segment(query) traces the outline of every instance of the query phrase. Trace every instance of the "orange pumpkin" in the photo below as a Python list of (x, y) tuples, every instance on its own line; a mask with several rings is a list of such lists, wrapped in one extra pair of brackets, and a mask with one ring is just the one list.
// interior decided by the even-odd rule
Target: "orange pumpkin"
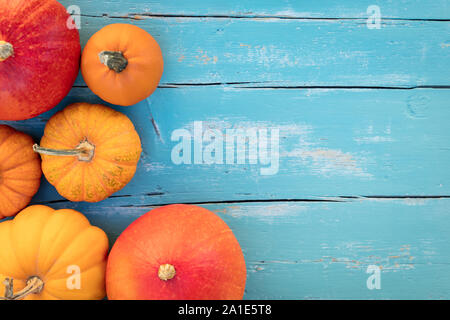
[(41, 146), (35, 145), (34, 150), (42, 155), (42, 170), (48, 181), (55, 187), (59, 194), (71, 201), (97, 202), (105, 199), (122, 188), (130, 182), (135, 173), (142, 149), (140, 139), (130, 119), (125, 115), (106, 106), (86, 103), (75, 103), (57, 113), (48, 121), (41, 142)]
[(154, 38), (144, 30), (136, 26), (128, 24), (112, 24), (105, 27), (93, 35), (87, 43), (82, 53), (81, 70), (84, 79), (88, 86), (93, 92), (104, 100), (110, 103), (123, 106), (128, 106), (138, 103), (152, 94), (158, 85), (163, 73), (163, 58), (160, 47)]
[(0, 223), (0, 287), (5, 286), (6, 290), (0, 290), (1, 300), (12, 300), (25, 299), (29, 300), (80, 299), (102, 299), (105, 295), (105, 270), (108, 250), (109, 246), (106, 234), (100, 229), (91, 225), (84, 215), (74, 210), (66, 209), (56, 211), (46, 206), (37, 205), (29, 207), (20, 212), (14, 219)]
[(205, 208), (191, 205), (177, 205), (165, 206), (155, 209), (140, 217), (125, 230), (117, 240), (112, 249), (108, 260), (106, 276), (107, 295), (109, 299), (154, 300), (184, 300), (211, 299), (220, 300), (243, 299), (246, 280), (246, 269), (244, 257), (241, 248), (232, 231), (220, 217)]
[(31, 137), (6, 125), (0, 125), (0, 219), (15, 215), (27, 205), (38, 190), (42, 173), (40, 160), (38, 155), (33, 152), (32, 147), (34, 143)]

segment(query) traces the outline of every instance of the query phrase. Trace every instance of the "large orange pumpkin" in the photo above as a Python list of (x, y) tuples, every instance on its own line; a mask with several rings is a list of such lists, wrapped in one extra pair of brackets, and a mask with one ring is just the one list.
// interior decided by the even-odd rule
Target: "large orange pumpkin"
[(74, 103), (56, 114), (47, 122), (40, 146), (35, 145), (34, 150), (42, 155), (42, 169), (45, 176), (61, 195), (71, 201), (97, 202), (103, 200), (124, 187), (131, 180), (135, 173), (142, 149), (140, 139), (130, 119), (125, 115), (106, 106), (86, 103)]
[(110, 103), (123, 106), (128, 106), (138, 103), (152, 94), (158, 85), (163, 73), (163, 58), (160, 47), (153, 37), (144, 30), (136, 26), (128, 24), (112, 24), (105, 27), (93, 35), (86, 44), (82, 54), (81, 71), (85, 81), (90, 89), (104, 100)]
[(246, 268), (243, 254), (239, 244), (231, 230), (222, 219), (207, 209), (191, 205), (169, 205), (152, 210), (135, 221), (120, 235), (112, 249), (108, 261), (106, 277), (107, 294), (109, 299), (153, 299), (171, 300), (180, 299), (188, 300), (197, 299), (213, 299), (222, 300), (243, 298), (246, 279)]
[(74, 25), (73, 20), (62, 5), (57, 0), (1, 0), (0, 5), (0, 120), (20, 120), (32, 118), (56, 106), (69, 92), (78, 74), (81, 49), (78, 29), (67, 27)]
[(20, 212), (14, 219), (0, 223), (0, 289), (5, 285), (6, 290), (0, 290), (0, 300), (25, 299), (29, 300), (80, 299), (102, 299), (105, 295), (105, 271), (108, 249), (108, 240), (106, 234), (100, 229), (91, 225), (84, 215), (74, 210), (66, 209), (56, 211), (51, 208), (39, 205), (29, 207)]
[(34, 143), (31, 137), (6, 125), (0, 125), (0, 219), (14, 215), (26, 206), (38, 190), (42, 173), (41, 168), (41, 163), (38, 155), (33, 152), (32, 147)]

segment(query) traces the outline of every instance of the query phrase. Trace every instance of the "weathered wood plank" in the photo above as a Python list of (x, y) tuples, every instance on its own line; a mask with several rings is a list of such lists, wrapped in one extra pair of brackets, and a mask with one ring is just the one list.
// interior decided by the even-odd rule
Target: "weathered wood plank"
[[(401, 200), (354, 200), (338, 203), (304, 202), (209, 204), (201, 205), (220, 215), (233, 230), (243, 249), (247, 264), (248, 278), (245, 299), (450, 299), (450, 291), (450, 199), (430, 200), (405, 199)], [(71, 207), (84, 212), (92, 222), (105, 230), (113, 241), (136, 218), (152, 208), (128, 206), (140, 200), (136, 198), (118, 199), (108, 199), (105, 203), (92, 205), (69, 203), (53, 204), (55, 208)], [(365, 284), (369, 276), (366, 272), (368, 265), (381, 266), (381, 290), (369, 290)]]
[[(161, 83), (219, 83), (240, 82), (250, 86), (375, 86), (390, 87), (440, 86), (448, 85), (450, 71), (447, 65), (450, 58), (450, 45), (448, 39), (450, 23), (423, 21), (385, 21), (380, 30), (368, 29), (364, 21), (342, 20), (276, 20), (228, 19), (154, 18), (136, 21), (121, 19), (82, 17), (81, 39), (84, 46), (91, 35), (107, 24), (124, 22), (138, 25), (151, 33), (161, 45), (165, 61), (165, 71)], [(85, 85), (80, 76), (77, 81), (77, 85)]]
[[(91, 204), (65, 202), (46, 181), (32, 203), (49, 203), (56, 208), (73, 208), (85, 213), (92, 222), (106, 231), (112, 243), (127, 225), (156, 205), (168, 203), (197, 202), (217, 213), (230, 225), (244, 250), (248, 271), (247, 299), (450, 299), (450, 252), (449, 247), (450, 199), (428, 199), (429, 196), (450, 196), (449, 147), (450, 91), (444, 89), (382, 90), (375, 87), (403, 87), (448, 86), (449, 71), (449, 9), (447, 0), (425, 1), (412, 0), (378, 1), (383, 19), (380, 30), (366, 28), (367, 8), (374, 1), (272, 1), (268, 0), (192, 1), (170, 0), (110, 0), (106, 1), (78, 0), (82, 16), (81, 40), (84, 45), (91, 35), (105, 25), (117, 22), (135, 23), (152, 33), (163, 49), (166, 66), (161, 88), (149, 99), (133, 107), (116, 109), (125, 113), (132, 119), (143, 141), (144, 152), (135, 178), (125, 189), (101, 203)], [(223, 132), (227, 129), (274, 128), (280, 130), (280, 153), (279, 172), (271, 176), (261, 176), (261, 164), (199, 165), (174, 165), (170, 154), (176, 143), (170, 139), (173, 130), (182, 128), (192, 131), (194, 121), (202, 121), (205, 127)], [(102, 102), (86, 88), (80, 76), (77, 85), (59, 107), (35, 119), (7, 123), (40, 139), (47, 118), (67, 104), (78, 101)], [(367, 290), (368, 265), (381, 266), (381, 290)], [(283, 87), (371, 87), (375, 89), (288, 89)], [(317, 203), (299, 199), (326, 199)], [(373, 195), (375, 199), (350, 198)], [(407, 198), (401, 199), (384, 199), (380, 196)], [(298, 199), (294, 201), (272, 201), (277, 199)], [(75, 3), (63, 0), (65, 7)]]
[[(382, 0), (375, 2), (371, 0), (361, 0), (357, 2), (349, 0), (340, 1), (328, 0), (315, 1), (299, 0), (230, 0), (226, 1), (204, 0), (196, 0), (190, 1), (188, 6), (184, 0), (170, 0), (166, 1), (152, 0), (108, 0), (104, 1), (84, 0), (79, 0), (75, 3), (80, 6), (83, 14), (90, 15), (130, 16), (146, 14), (163, 15), (188, 15), (199, 16), (204, 15), (241, 17), (239, 16), (261, 17), (268, 16), (286, 18), (367, 18), (367, 7), (375, 4), (379, 6), (383, 17), (388, 18), (413, 19), (446, 19), (450, 17), (448, 1), (444, 0), (429, 1), (425, 0), (400, 0), (396, 1)], [(66, 0), (59, 1), (67, 7), (74, 4), (74, 1)]]
[[(450, 173), (447, 169), (450, 157), (448, 124), (450, 120), (449, 90), (424, 89), (406, 90), (320, 90), (248, 89), (225, 87), (189, 87), (160, 89), (146, 101), (132, 107), (116, 107), (132, 119), (141, 137), (144, 151), (136, 175), (130, 184), (116, 195), (141, 195), (140, 204), (257, 199), (295, 199), (346, 196), (411, 196), (450, 195)], [(194, 164), (193, 143), (189, 140), (192, 151), (191, 164), (176, 165), (172, 159), (172, 150), (180, 142), (170, 140), (174, 130), (185, 128), (191, 133), (195, 121), (202, 121), (205, 130), (215, 129), (225, 135), (227, 129), (266, 129), (279, 129), (279, 171), (272, 175), (263, 175), (261, 169), (270, 165), (261, 163), (262, 158), (257, 154), (258, 163), (250, 164), (247, 156), (244, 164), (237, 164), (236, 158), (232, 164)], [(9, 124), (40, 139), (46, 121), (58, 108), (34, 119)], [(86, 88), (75, 88), (60, 107), (76, 101), (101, 102)], [(36, 198), (40, 201), (60, 200), (52, 187), (44, 183)], [(160, 137), (156, 134), (152, 124), (152, 118), (159, 129)], [(222, 143), (225, 152), (226, 144)]]

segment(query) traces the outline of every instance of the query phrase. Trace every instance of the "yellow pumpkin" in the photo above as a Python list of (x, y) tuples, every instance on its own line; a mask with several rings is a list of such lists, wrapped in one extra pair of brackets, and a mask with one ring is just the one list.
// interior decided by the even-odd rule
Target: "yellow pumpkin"
[(105, 295), (105, 270), (109, 245), (106, 234), (100, 229), (91, 225), (85, 216), (78, 212), (70, 209), (55, 210), (47, 206), (35, 205), (22, 210), (14, 219), (0, 223), (0, 288), (4, 286), (4, 293), (0, 289), (0, 300), (16, 300), (20, 299), (35, 300), (81, 300), (102, 299)]
[(54, 115), (47, 123), (40, 146), (34, 145), (34, 150), (42, 155), (42, 170), (48, 181), (55, 187), (59, 194), (71, 201), (97, 202), (106, 199), (112, 194), (120, 190), (130, 182), (135, 173), (142, 149), (139, 136), (129, 118), (125, 115), (108, 107), (102, 105), (85, 103), (75, 103)]
[(32, 149), (34, 142), (32, 138), (26, 134), (18, 131), (6, 125), (0, 125), (0, 219), (14, 215), (28, 205), (31, 199), (38, 190), (42, 173), (41, 168), (41, 163), (38, 155), (35, 154)]

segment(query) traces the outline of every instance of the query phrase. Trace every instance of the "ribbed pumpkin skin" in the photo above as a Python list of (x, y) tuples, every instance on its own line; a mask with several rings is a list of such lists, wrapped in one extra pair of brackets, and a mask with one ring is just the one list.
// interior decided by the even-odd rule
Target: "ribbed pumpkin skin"
[(14, 48), (14, 55), (5, 60), (0, 62), (0, 120), (22, 120), (34, 117), (56, 106), (69, 92), (78, 74), (81, 50), (78, 30), (67, 28), (70, 17), (65, 8), (57, 0), (2, 0), (0, 6), (0, 41), (9, 42)]
[[(246, 280), (246, 269), (244, 257), (239, 244), (231, 230), (222, 219), (207, 209), (191, 205), (170, 205), (155, 209), (142, 216), (130, 225), (118, 238), (111, 251), (108, 260), (106, 279), (107, 294), (109, 299), (167, 300), (192, 299), (205, 300), (209, 299), (226, 300), (243, 298)], [(165, 264), (172, 264), (176, 270), (175, 278), (165, 281), (161, 280), (158, 275), (159, 266)]]
[[(0, 288), (3, 288), (3, 281), (6, 277), (14, 279), (14, 293), (24, 288), (27, 279), (33, 276), (37, 276), (46, 283), (40, 294), (30, 294), (24, 299), (33, 300), (53, 300), (57, 299), (70, 300), (81, 300), (102, 299), (105, 295), (105, 287), (104, 278), (108, 248), (108, 240), (106, 234), (100, 229), (91, 225), (84, 215), (76, 211), (68, 209), (57, 210), (44, 206), (30, 206), (22, 211), (12, 220), (5, 221), (0, 224)], [(74, 265), (79, 266), (81, 273), (81, 289), (67, 289), (67, 278), (72, 274), (68, 272), (68, 267)], [(4, 290), (0, 289), (0, 295), (3, 295)]]
[[(128, 106), (136, 104), (149, 96), (154, 92), (158, 85), (163, 73), (163, 58), (161, 50), (155, 39), (148, 33), (144, 30), (136, 26), (128, 24), (111, 24), (101, 29), (91, 37), (83, 50), (81, 64), (81, 70), (84, 80), (92, 91), (104, 100), (110, 103), (123, 106)], [(128, 61), (128, 65), (124, 71), (117, 73), (100, 62), (99, 55), (103, 51), (118, 51), (122, 53)]]
[(55, 114), (47, 123), (41, 143), (41, 147), (53, 149), (74, 149), (85, 139), (95, 146), (95, 156), (90, 162), (79, 161), (77, 157), (68, 157), (48, 155), (42, 155), (42, 169), (46, 178), (57, 190), (59, 194), (71, 201), (97, 202), (105, 199), (125, 186), (133, 178), (142, 151), (140, 138), (129, 118), (121, 113), (105, 106), (86, 103), (76, 103)]
[(17, 213), (27, 205), (38, 190), (42, 173), (41, 168), (41, 162), (39, 156), (33, 152), (32, 147), (34, 143), (31, 137), (6, 125), (0, 125), (0, 219), (11, 216)]

